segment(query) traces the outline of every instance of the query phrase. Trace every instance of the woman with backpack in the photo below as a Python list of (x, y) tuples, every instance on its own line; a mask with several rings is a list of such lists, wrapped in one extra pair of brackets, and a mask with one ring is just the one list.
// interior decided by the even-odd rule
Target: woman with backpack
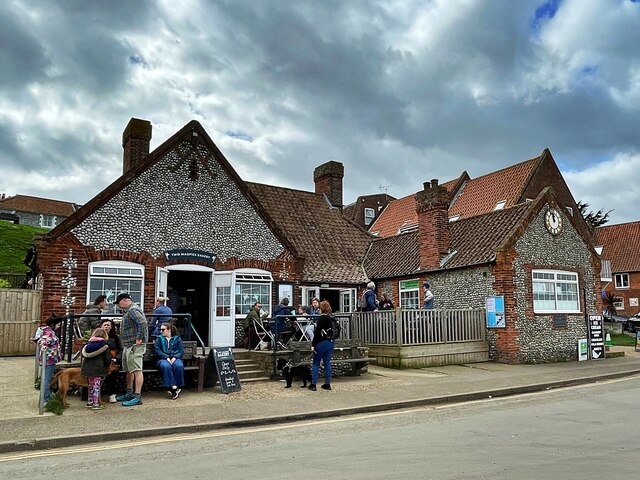
[(324, 300), (320, 303), (320, 317), (318, 317), (312, 344), (313, 359), (312, 366), (312, 382), (308, 387), (312, 392), (317, 390), (316, 386), (319, 375), (320, 361), (322, 360), (324, 366), (325, 382), (320, 388), (331, 391), (331, 360), (334, 349), (334, 339), (332, 314), (332, 309), (328, 301)]

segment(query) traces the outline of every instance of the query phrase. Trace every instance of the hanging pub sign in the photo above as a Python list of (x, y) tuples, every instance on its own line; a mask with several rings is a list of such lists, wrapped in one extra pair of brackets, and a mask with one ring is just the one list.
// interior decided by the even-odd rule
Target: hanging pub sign
[(485, 301), (486, 307), (486, 322), (487, 328), (506, 328), (505, 317), (504, 296), (492, 296), (490, 297), (486, 297)]
[(589, 315), (589, 334), (590, 356), (591, 359), (600, 359), (605, 358), (604, 337), (604, 324), (602, 315)]
[(212, 265), (215, 260), (216, 256), (212, 253), (209, 252), (191, 249), (175, 249), (164, 252), (168, 262), (169, 261), (172, 262), (183, 260), (197, 261), (203, 263), (207, 264)]

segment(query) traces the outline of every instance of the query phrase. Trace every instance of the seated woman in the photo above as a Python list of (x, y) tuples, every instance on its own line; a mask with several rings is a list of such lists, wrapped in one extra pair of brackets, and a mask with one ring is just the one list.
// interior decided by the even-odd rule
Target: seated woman
[(161, 372), (163, 385), (167, 389), (173, 400), (177, 399), (181, 391), (180, 387), (184, 386), (184, 366), (182, 360), (184, 350), (181, 338), (175, 334), (177, 333), (176, 327), (168, 323), (164, 323), (160, 328), (160, 336), (156, 338), (154, 345), (155, 355), (157, 359), (157, 365)]

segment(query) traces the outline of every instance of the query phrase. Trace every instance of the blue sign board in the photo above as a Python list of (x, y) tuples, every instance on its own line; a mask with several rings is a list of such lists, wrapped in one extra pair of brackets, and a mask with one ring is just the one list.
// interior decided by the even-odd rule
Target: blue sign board
[(505, 328), (506, 324), (505, 317), (504, 296), (494, 296), (490, 297), (486, 297), (486, 322), (487, 328)]

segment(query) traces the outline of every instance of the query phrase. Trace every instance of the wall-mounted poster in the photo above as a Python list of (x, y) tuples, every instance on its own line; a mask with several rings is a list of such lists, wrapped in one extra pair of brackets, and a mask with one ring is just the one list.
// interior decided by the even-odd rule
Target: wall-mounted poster
[(278, 287), (278, 302), (285, 298), (289, 298), (289, 305), (293, 305), (293, 285), (291, 284), (279, 284)]
[(486, 297), (486, 322), (487, 328), (506, 328), (504, 301), (504, 296), (494, 296), (490, 297)]

